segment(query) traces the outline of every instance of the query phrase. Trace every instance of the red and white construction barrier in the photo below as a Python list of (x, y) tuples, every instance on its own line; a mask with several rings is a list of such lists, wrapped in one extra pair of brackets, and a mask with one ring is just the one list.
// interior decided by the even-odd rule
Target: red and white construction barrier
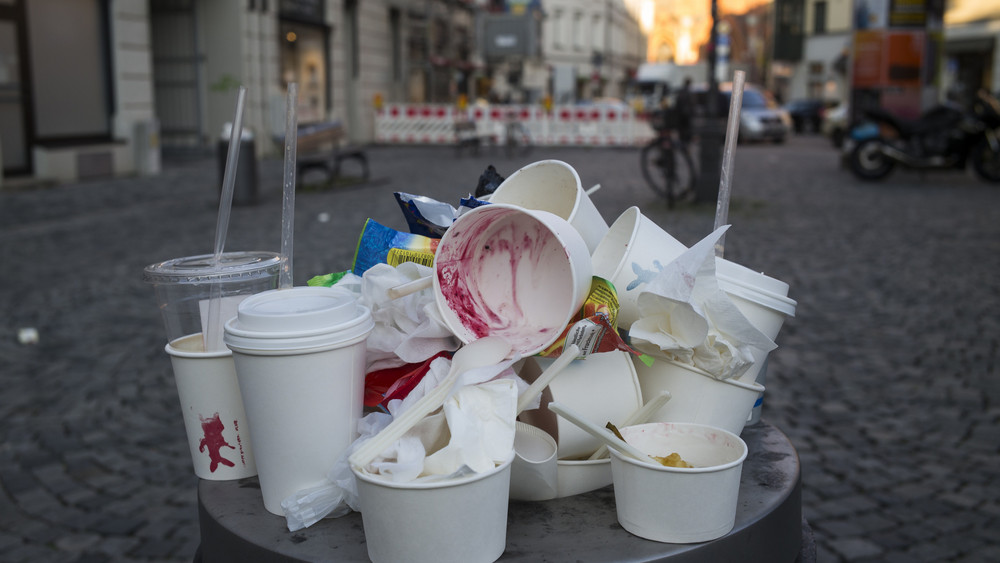
[(376, 142), (393, 144), (453, 144), (456, 140), (455, 123), (461, 121), (475, 122), (477, 136), (493, 136), (499, 144), (503, 144), (506, 125), (509, 119), (516, 119), (526, 127), (534, 144), (542, 146), (635, 146), (644, 144), (654, 137), (654, 132), (646, 120), (629, 109), (565, 105), (555, 106), (548, 112), (536, 105), (472, 106), (463, 111), (452, 105), (387, 104), (375, 114)]

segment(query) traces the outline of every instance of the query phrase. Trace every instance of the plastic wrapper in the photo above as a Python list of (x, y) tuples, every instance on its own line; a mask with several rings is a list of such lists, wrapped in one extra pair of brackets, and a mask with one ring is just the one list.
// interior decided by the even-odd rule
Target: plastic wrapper
[(499, 174), (493, 165), (489, 165), (481, 175), (480, 175), (474, 195), (479, 198), (491, 195), (503, 182), (505, 178)]
[(376, 264), (383, 263), (394, 267), (405, 262), (413, 262), (431, 267), (439, 240), (435, 238), (401, 232), (383, 225), (369, 218), (365, 223), (356, 248), (352, 270), (355, 275), (362, 276), (370, 268)]
[(459, 207), (455, 208), (449, 204), (424, 196), (415, 195), (397, 191), (394, 195), (407, 222), (411, 233), (432, 238), (441, 238), (445, 232), (457, 218), (470, 209), (489, 203), (471, 196), (460, 199)]

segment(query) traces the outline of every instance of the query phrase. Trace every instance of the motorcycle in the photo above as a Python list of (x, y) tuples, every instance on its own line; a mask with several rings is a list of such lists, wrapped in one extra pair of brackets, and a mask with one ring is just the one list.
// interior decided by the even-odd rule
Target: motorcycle
[(980, 91), (966, 111), (952, 105), (943, 105), (933, 108), (916, 120), (902, 120), (879, 108), (862, 110), (865, 120), (851, 130), (850, 136), (854, 146), (848, 153), (847, 162), (852, 173), (860, 179), (873, 181), (885, 178), (898, 165), (913, 169), (965, 169), (969, 162), (978, 176), (988, 182), (1000, 183), (1000, 102), (985, 91)]

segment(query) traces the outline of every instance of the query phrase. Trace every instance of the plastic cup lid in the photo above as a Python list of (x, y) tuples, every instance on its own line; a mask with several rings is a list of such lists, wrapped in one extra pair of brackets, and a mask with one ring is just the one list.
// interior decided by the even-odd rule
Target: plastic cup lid
[(374, 326), (370, 311), (359, 303), (354, 293), (347, 289), (332, 287), (296, 287), (288, 289), (269, 290), (249, 297), (240, 303), (236, 317), (227, 323), (225, 329), (225, 342), (232, 347), (265, 350), (288, 350), (329, 345), (347, 341), (368, 334)]
[(227, 283), (245, 281), (277, 276), (282, 261), (277, 253), (262, 251), (223, 252), (218, 264), (213, 264), (213, 255), (209, 254), (178, 258), (149, 265), (144, 269), (143, 280), (148, 283), (157, 284), (182, 284)]
[(716, 259), (717, 279), (721, 288), (726, 292), (769, 308), (789, 317), (794, 317), (797, 302), (787, 296), (789, 288), (787, 283), (726, 260)]

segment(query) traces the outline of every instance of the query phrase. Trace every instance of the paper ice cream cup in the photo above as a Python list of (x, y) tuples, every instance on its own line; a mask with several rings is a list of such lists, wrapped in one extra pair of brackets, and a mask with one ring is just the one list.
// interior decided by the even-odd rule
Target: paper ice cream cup
[(511, 467), (510, 496), (511, 500), (537, 501), (555, 498), (557, 494), (557, 444), (549, 434), (536, 427), (517, 421), (515, 427), (514, 450), (515, 456)]
[[(618, 350), (589, 355), (585, 358), (572, 360), (541, 394), (540, 408), (521, 412), (520, 420), (538, 427), (552, 435), (558, 444), (558, 459), (587, 458), (603, 445), (601, 441), (562, 417), (557, 416), (546, 408), (547, 403), (555, 401), (565, 405), (589, 420), (604, 422), (621, 423), (644, 404), (635, 365), (629, 353)], [(519, 374), (530, 382), (554, 361), (552, 358), (531, 358), (536, 366), (527, 361)]]
[(699, 423), (719, 428), (737, 435), (741, 433), (757, 400), (764, 393), (764, 387), (758, 383), (726, 379), (717, 379), (707, 372), (696, 367), (664, 358), (656, 358), (650, 367), (641, 362), (635, 363), (638, 379), (644, 396), (653, 397), (665, 390), (672, 394), (672, 399), (651, 416), (651, 421)]
[(491, 471), (454, 479), (429, 482), (412, 482), (396, 483), (352, 468), (357, 480), (359, 500), (369, 558), (376, 563), (386, 562), (437, 563), (444, 561), (467, 562), (491, 562), (497, 560), (505, 550), (508, 507), (513, 451), (505, 463)]
[(734, 528), (742, 467), (748, 451), (746, 444), (738, 436), (723, 430), (704, 425), (673, 423), (651, 423), (619, 429), (626, 441), (649, 455), (666, 456), (676, 452), (694, 468), (667, 467), (654, 462), (639, 461), (611, 449), (611, 461), (618, 522), (630, 533), (649, 540), (668, 543), (692, 543), (709, 541), (723, 536)]
[(245, 411), (243, 405), (231, 350), (227, 349), (213, 352), (205, 352), (202, 334), (198, 333), (180, 338), (166, 345), (166, 350), (171, 360), (195, 474), (200, 478), (208, 480), (235, 480), (257, 475), (257, 471)]
[(366, 356), (366, 339), (374, 327), (370, 311), (349, 290), (323, 287), (296, 287), (288, 289), (267, 291), (248, 298), (240, 304), (237, 317), (225, 324), (225, 343), (233, 352), (237, 376), (251, 432), (264, 507), (273, 514), (284, 515), (281, 501), (293, 493), (325, 482), (327, 474), (336, 461), (357, 437), (357, 423), (362, 415)]
[(582, 186), (579, 176), (575, 169), (567, 163), (557, 160), (543, 160), (528, 165), (516, 171), (498, 186), (490, 198), (491, 203), (509, 204), (525, 208), (550, 212), (569, 222), (580, 234), (591, 253), (608, 230), (608, 225)]
[(565, 220), (551, 213), (495, 203), (476, 208), (460, 217), (446, 232), (439, 244), (435, 255), (433, 283), (435, 298), (445, 324), (462, 342), (467, 343), (486, 336), (499, 336), (511, 343), (513, 350), (524, 356), (536, 354), (555, 342), (586, 299), (592, 284), (592, 265), (587, 247), (577, 231)]
[(642, 215), (638, 207), (631, 207), (618, 217), (592, 254), (594, 275), (611, 281), (616, 289), (620, 308), (618, 313), (617, 322), (619, 328), (626, 330), (641, 316), (637, 303), (639, 294), (646, 289), (647, 284), (667, 265), (687, 250), (685, 246), (663, 230), (648, 218)]
[(573, 496), (600, 489), (613, 483), (610, 457), (596, 460), (557, 460), (558, 477), (557, 498)]

